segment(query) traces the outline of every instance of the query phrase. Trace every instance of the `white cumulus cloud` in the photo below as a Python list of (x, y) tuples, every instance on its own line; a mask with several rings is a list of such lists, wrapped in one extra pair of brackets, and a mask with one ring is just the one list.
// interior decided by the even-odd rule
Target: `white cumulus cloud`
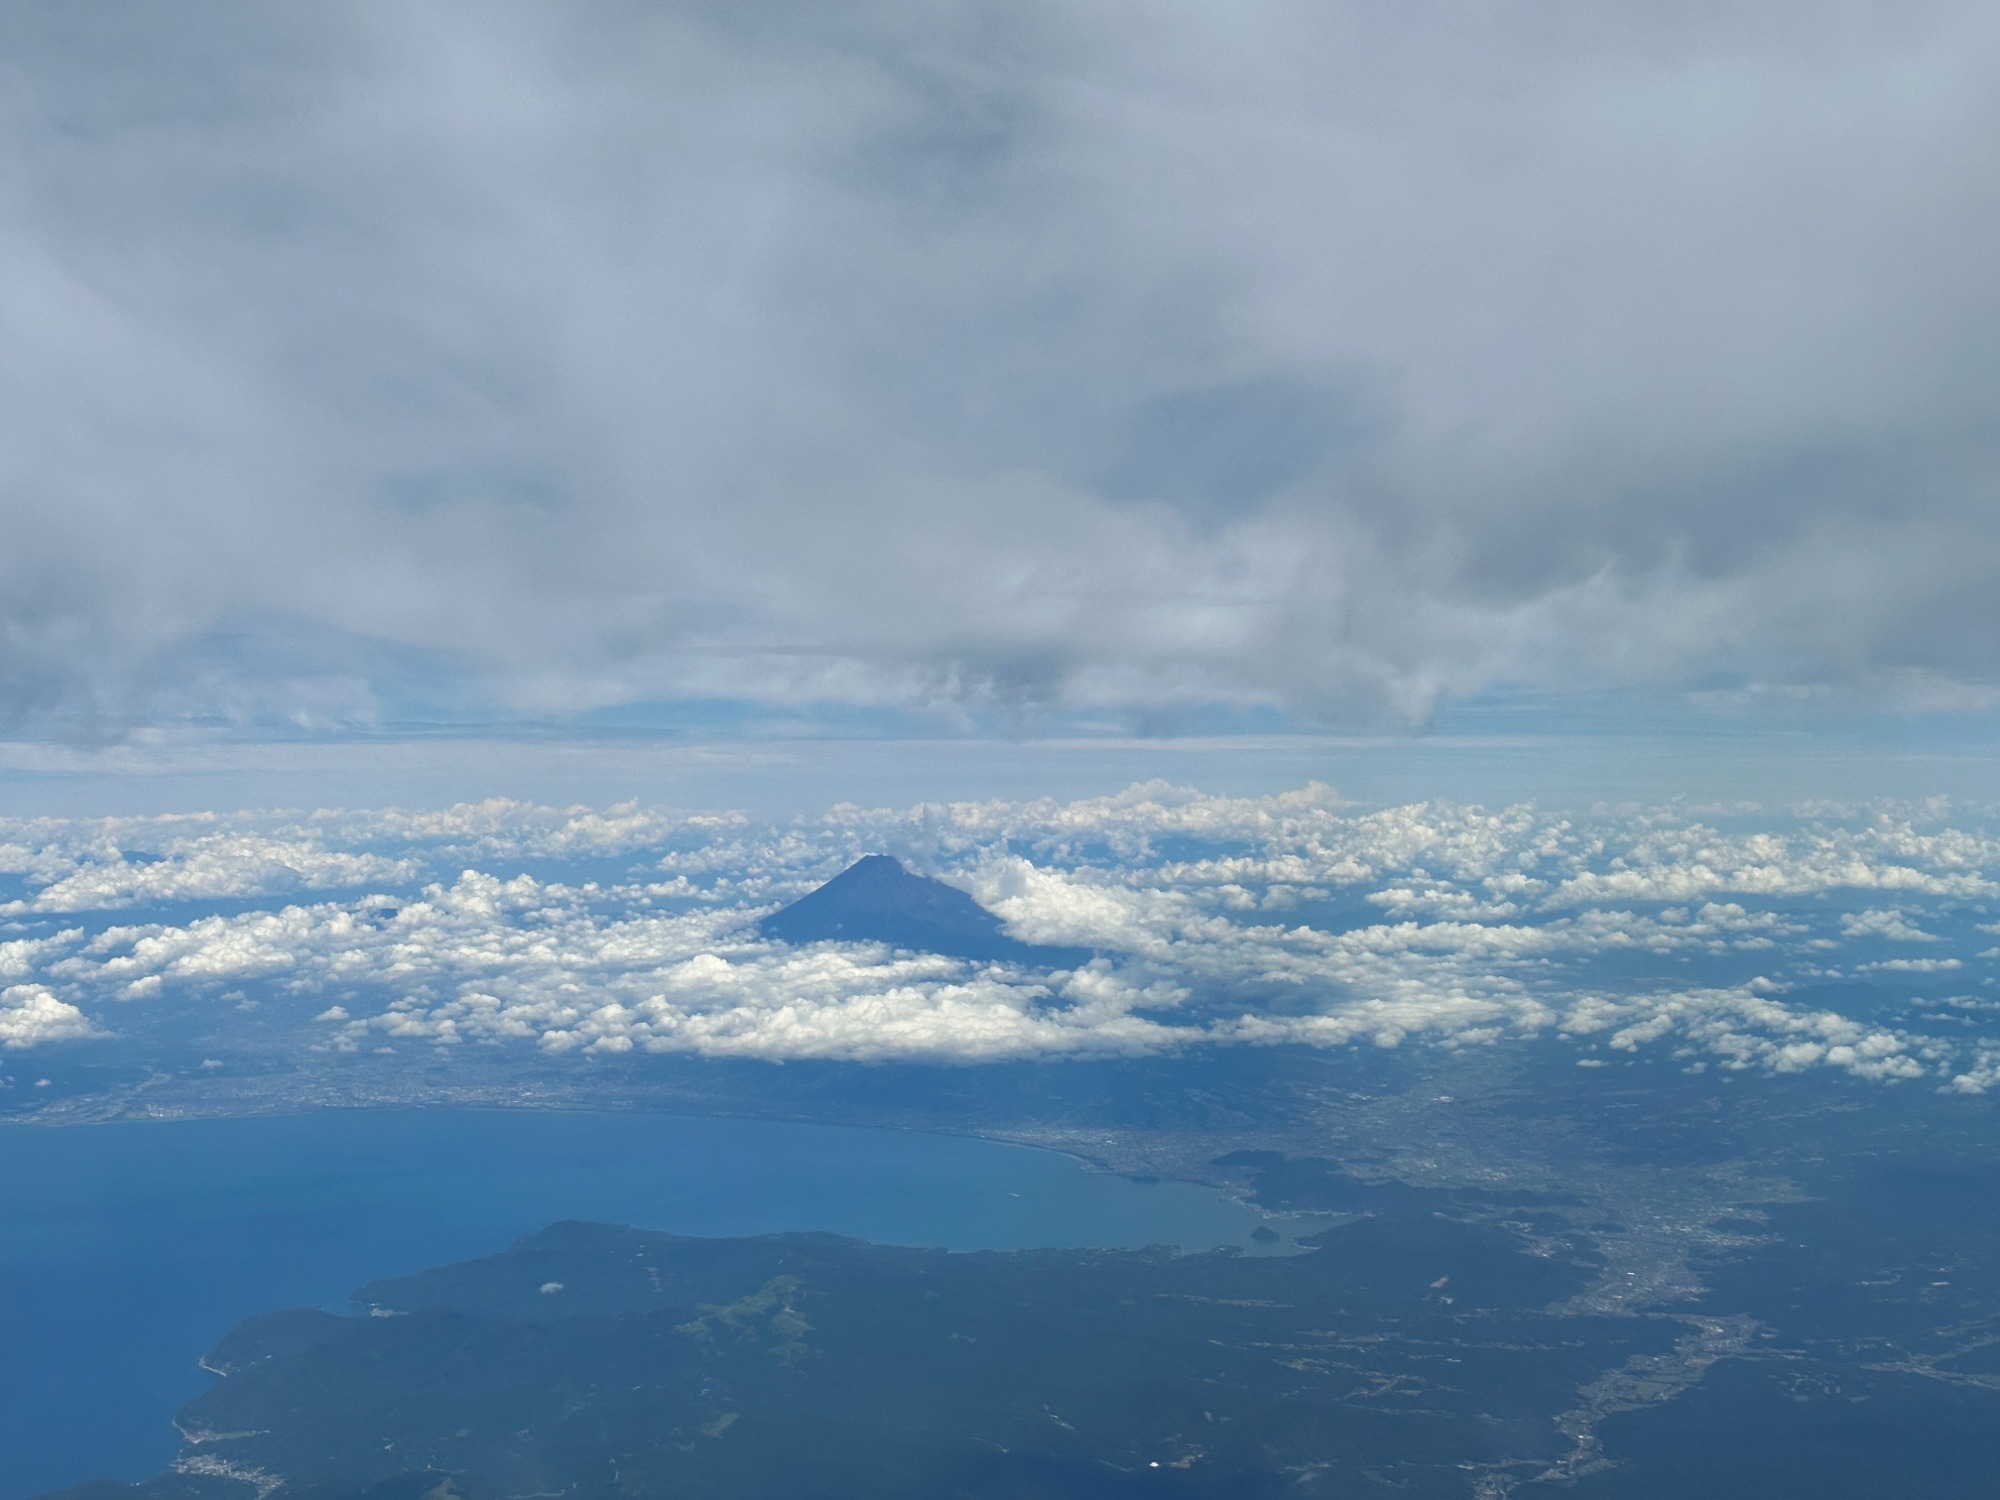
[(20, 1050), (46, 1043), (85, 1038), (95, 1034), (91, 1023), (77, 1007), (60, 999), (44, 986), (36, 984), (12, 985), (0, 991), (0, 1048)]

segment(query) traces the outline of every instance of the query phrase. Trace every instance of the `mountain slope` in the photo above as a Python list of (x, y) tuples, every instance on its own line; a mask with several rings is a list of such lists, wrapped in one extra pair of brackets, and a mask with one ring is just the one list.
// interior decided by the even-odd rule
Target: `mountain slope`
[(891, 855), (870, 855), (793, 904), (763, 919), (760, 934), (796, 945), (820, 941), (880, 942), (894, 947), (979, 961), (1006, 961), (1047, 968), (1074, 967), (1091, 957), (1087, 950), (1029, 945), (1007, 935), (999, 919), (980, 906), (969, 894), (943, 882), (910, 873)]

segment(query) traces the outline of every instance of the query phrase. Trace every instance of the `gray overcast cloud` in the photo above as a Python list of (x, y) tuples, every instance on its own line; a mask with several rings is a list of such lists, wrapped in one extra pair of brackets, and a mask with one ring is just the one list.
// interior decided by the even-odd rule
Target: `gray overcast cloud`
[(88, 4), (16, 2), (0, 14), (0, 693), (14, 724), (117, 725), (191, 715), (338, 723), (443, 703), (539, 714), (682, 697), (1150, 712), (1188, 702), (1269, 703), (1306, 716), (1396, 724), (1481, 685), (1838, 684), (1978, 704), (1995, 681), (2000, 245), (2000, 11), (1976, 4), (1182, 4)]

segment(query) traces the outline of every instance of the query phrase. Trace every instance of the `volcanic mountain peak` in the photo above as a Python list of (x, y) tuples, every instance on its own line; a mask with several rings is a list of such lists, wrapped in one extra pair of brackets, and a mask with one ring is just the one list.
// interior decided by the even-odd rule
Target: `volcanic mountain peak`
[(1004, 960), (1045, 967), (1073, 967), (1089, 959), (1087, 951), (1029, 945), (1006, 935), (1000, 920), (962, 890), (934, 879), (910, 873), (893, 855), (869, 855), (797, 902), (763, 919), (758, 928), (762, 935), (797, 944), (819, 941), (881, 942), (893, 947), (976, 960)]

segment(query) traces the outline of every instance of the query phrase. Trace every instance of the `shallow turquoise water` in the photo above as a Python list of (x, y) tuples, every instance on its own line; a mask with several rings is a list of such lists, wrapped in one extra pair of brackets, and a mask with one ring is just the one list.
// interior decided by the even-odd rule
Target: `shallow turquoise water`
[(342, 1307), (349, 1291), (367, 1280), (488, 1253), (557, 1219), (592, 1219), (708, 1236), (819, 1228), (882, 1241), (960, 1248), (1246, 1244), (1260, 1217), (1205, 1190), (1182, 1184), (1132, 1182), (1057, 1154), (947, 1136), (745, 1120), (530, 1111), (355, 1111), (266, 1118), (0, 1128), (0, 1500), (13, 1500), (89, 1477), (141, 1478), (162, 1468), (174, 1451), (170, 1415), (208, 1380), (194, 1363), (238, 1318), (288, 1304)]

